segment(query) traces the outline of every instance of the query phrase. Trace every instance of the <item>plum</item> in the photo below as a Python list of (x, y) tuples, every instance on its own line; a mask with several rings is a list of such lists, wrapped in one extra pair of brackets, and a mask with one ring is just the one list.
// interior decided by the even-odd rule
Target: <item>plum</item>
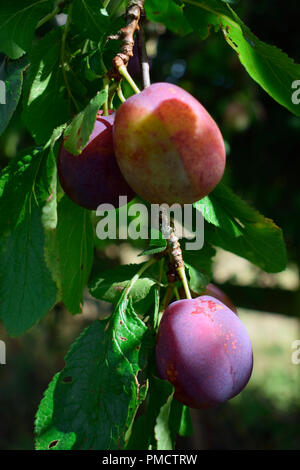
[(112, 130), (115, 116), (115, 112), (107, 116), (103, 116), (98, 112), (93, 131), (87, 144), (79, 155), (72, 155), (67, 151), (62, 143), (59, 153), (58, 160), (58, 175), (63, 189), (73, 202), (87, 209), (95, 210), (100, 204), (105, 203), (113, 204), (116, 208), (119, 207), (119, 196), (127, 196), (129, 202), (134, 196), (134, 192), (127, 183), (121, 173), (114, 152)]
[(150, 203), (186, 204), (195, 202), (210, 193), (219, 182), (223, 175), (226, 160), (224, 142), (218, 126), (203, 106), (190, 94), (176, 85), (168, 83), (155, 83), (138, 94), (130, 97), (117, 110), (114, 127), (114, 145), (116, 157), (122, 173), (129, 184), (137, 194)]
[[(212, 283), (208, 283), (204, 291), (200, 295), (207, 295), (213, 297), (218, 300), (220, 301), (236, 314), (238, 315), (237, 309), (236, 308), (229, 296), (222, 290), (214, 284)], [(200, 296), (198, 295), (200, 294), (190, 290), (192, 298), (196, 298)], [(180, 287), (179, 291), (180, 297), (184, 297), (185, 293), (184, 289)]]
[(175, 388), (174, 397), (183, 404), (195, 408), (205, 408), (215, 406), (230, 399), (239, 393), (247, 384), (251, 376), (253, 364), (253, 356), (251, 343), (246, 330), (238, 317), (228, 307), (218, 300), (210, 296), (201, 296), (195, 299), (188, 299), (176, 301), (170, 304), (163, 315), (158, 331), (156, 347), (156, 360), (158, 372), (161, 378), (170, 381)]
[(209, 283), (206, 287), (206, 288), (203, 295), (208, 295), (213, 297), (217, 299), (223, 303), (231, 310), (236, 314), (237, 314), (237, 310), (235, 306), (232, 301), (226, 293), (214, 284), (213, 283)]

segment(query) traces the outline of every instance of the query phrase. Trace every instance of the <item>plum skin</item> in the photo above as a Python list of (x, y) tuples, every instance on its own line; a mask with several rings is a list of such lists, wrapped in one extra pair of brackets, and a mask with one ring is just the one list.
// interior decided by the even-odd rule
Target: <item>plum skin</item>
[[(208, 285), (207, 283), (205, 290), (200, 295), (205, 295), (213, 297), (218, 300), (224, 304), (238, 316), (238, 312), (236, 307), (233, 303), (229, 296), (222, 290), (214, 284), (213, 283), (209, 283)], [(193, 292), (191, 289), (191, 294), (193, 298), (198, 298), (200, 293)], [(179, 291), (179, 292), (183, 297), (185, 293), (183, 288), (182, 287)]]
[(122, 173), (129, 184), (137, 194), (150, 203), (177, 203), (182, 204), (195, 202), (210, 193), (219, 182), (223, 175), (226, 160), (224, 142), (218, 126), (203, 106), (189, 93), (177, 86), (169, 83), (155, 83), (138, 94), (130, 97), (117, 110), (114, 128), (114, 145), (116, 156)]
[(236, 314), (238, 314), (237, 310), (235, 306), (232, 301), (226, 293), (218, 287), (212, 283), (207, 284), (207, 285), (203, 295), (206, 295), (211, 296), (217, 299), (224, 304), (231, 310)]
[(119, 196), (128, 196), (128, 203), (135, 195), (132, 189), (129, 187), (121, 173), (114, 153), (112, 132), (115, 116), (115, 112), (107, 116), (103, 116), (98, 112), (93, 131), (88, 142), (79, 155), (73, 155), (67, 151), (62, 142), (58, 157), (58, 174), (61, 185), (64, 191), (70, 198), (76, 204), (87, 209), (96, 210), (99, 205), (105, 203), (112, 204), (115, 208), (119, 207)]
[(156, 362), (159, 375), (173, 384), (175, 390), (174, 397), (183, 404), (193, 408), (207, 408), (223, 403), (237, 395), (247, 384), (251, 376), (253, 365), (253, 356), (251, 342), (246, 330), (238, 317), (228, 307), (218, 300), (210, 296), (201, 296), (194, 299), (188, 299), (176, 301), (170, 304), (164, 313), (158, 331), (156, 347)]

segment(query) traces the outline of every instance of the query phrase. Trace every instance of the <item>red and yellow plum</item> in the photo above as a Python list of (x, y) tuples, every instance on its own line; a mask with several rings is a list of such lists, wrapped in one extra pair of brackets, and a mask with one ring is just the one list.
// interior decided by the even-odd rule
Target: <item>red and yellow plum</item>
[(127, 196), (128, 201), (134, 197), (134, 193), (125, 180), (120, 171), (114, 152), (112, 131), (115, 115), (114, 113), (103, 117), (99, 111), (94, 128), (87, 144), (79, 155), (73, 155), (66, 150), (62, 143), (58, 158), (58, 173), (61, 185), (67, 195), (77, 204), (88, 209), (95, 210), (101, 203), (108, 203), (114, 205), (114, 207), (119, 207), (119, 196)]
[(169, 83), (155, 83), (138, 94), (130, 97), (121, 105), (116, 114), (114, 129), (114, 146), (116, 155), (121, 171), (128, 183), (139, 196), (151, 203), (177, 203), (182, 204), (195, 202), (210, 193), (219, 182), (223, 174), (226, 160), (224, 142), (218, 126), (203, 106), (189, 93), (177, 86)]
[(176, 301), (169, 305), (162, 318), (158, 332), (156, 348), (156, 359), (159, 375), (173, 384), (175, 390), (174, 397), (183, 404), (195, 408), (205, 408), (215, 406), (230, 399), (239, 393), (245, 387), (249, 380), (252, 372), (253, 358), (251, 342), (245, 328), (236, 314), (220, 301), (210, 296), (201, 296), (195, 299), (188, 299)]

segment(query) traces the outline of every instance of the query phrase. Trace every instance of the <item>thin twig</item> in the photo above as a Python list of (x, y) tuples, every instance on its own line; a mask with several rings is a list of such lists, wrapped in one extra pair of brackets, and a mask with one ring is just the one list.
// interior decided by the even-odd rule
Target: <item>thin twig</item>
[(138, 36), (138, 43), (137, 41), (139, 58), (141, 68), (142, 82), (142, 88), (144, 89), (150, 86), (151, 85), (150, 78), (150, 70), (148, 58), (145, 43), (145, 38), (143, 25), (140, 23), (139, 27)]
[(72, 8), (73, 4), (70, 4), (67, 15), (67, 19), (66, 23), (64, 27), (61, 44), (60, 59), (61, 66), (62, 68), (62, 72), (67, 91), (70, 98), (73, 102), (77, 110), (78, 111), (79, 111), (79, 107), (71, 91), (68, 80), (65, 68), (65, 48), (66, 40), (71, 20)]
[(53, 18), (58, 14), (59, 14), (63, 7), (64, 2), (59, 2), (57, 6), (55, 7), (53, 11), (49, 13), (44, 17), (37, 23), (36, 29), (40, 28), (42, 25), (49, 21)]

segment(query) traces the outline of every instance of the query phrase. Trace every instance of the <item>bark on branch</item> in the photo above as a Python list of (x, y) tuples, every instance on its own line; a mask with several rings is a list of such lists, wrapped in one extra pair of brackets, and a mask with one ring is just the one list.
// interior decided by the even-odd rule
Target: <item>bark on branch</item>
[(120, 78), (119, 69), (123, 66), (127, 67), (128, 62), (133, 55), (134, 37), (135, 32), (139, 30), (139, 22), (141, 17), (144, 13), (144, 4), (145, 0), (130, 0), (128, 4), (126, 11), (126, 26), (121, 29), (117, 36), (112, 36), (107, 39), (118, 39), (122, 41), (120, 52), (114, 57), (113, 61), (113, 65), (112, 69), (109, 74), (112, 77), (116, 78)]

